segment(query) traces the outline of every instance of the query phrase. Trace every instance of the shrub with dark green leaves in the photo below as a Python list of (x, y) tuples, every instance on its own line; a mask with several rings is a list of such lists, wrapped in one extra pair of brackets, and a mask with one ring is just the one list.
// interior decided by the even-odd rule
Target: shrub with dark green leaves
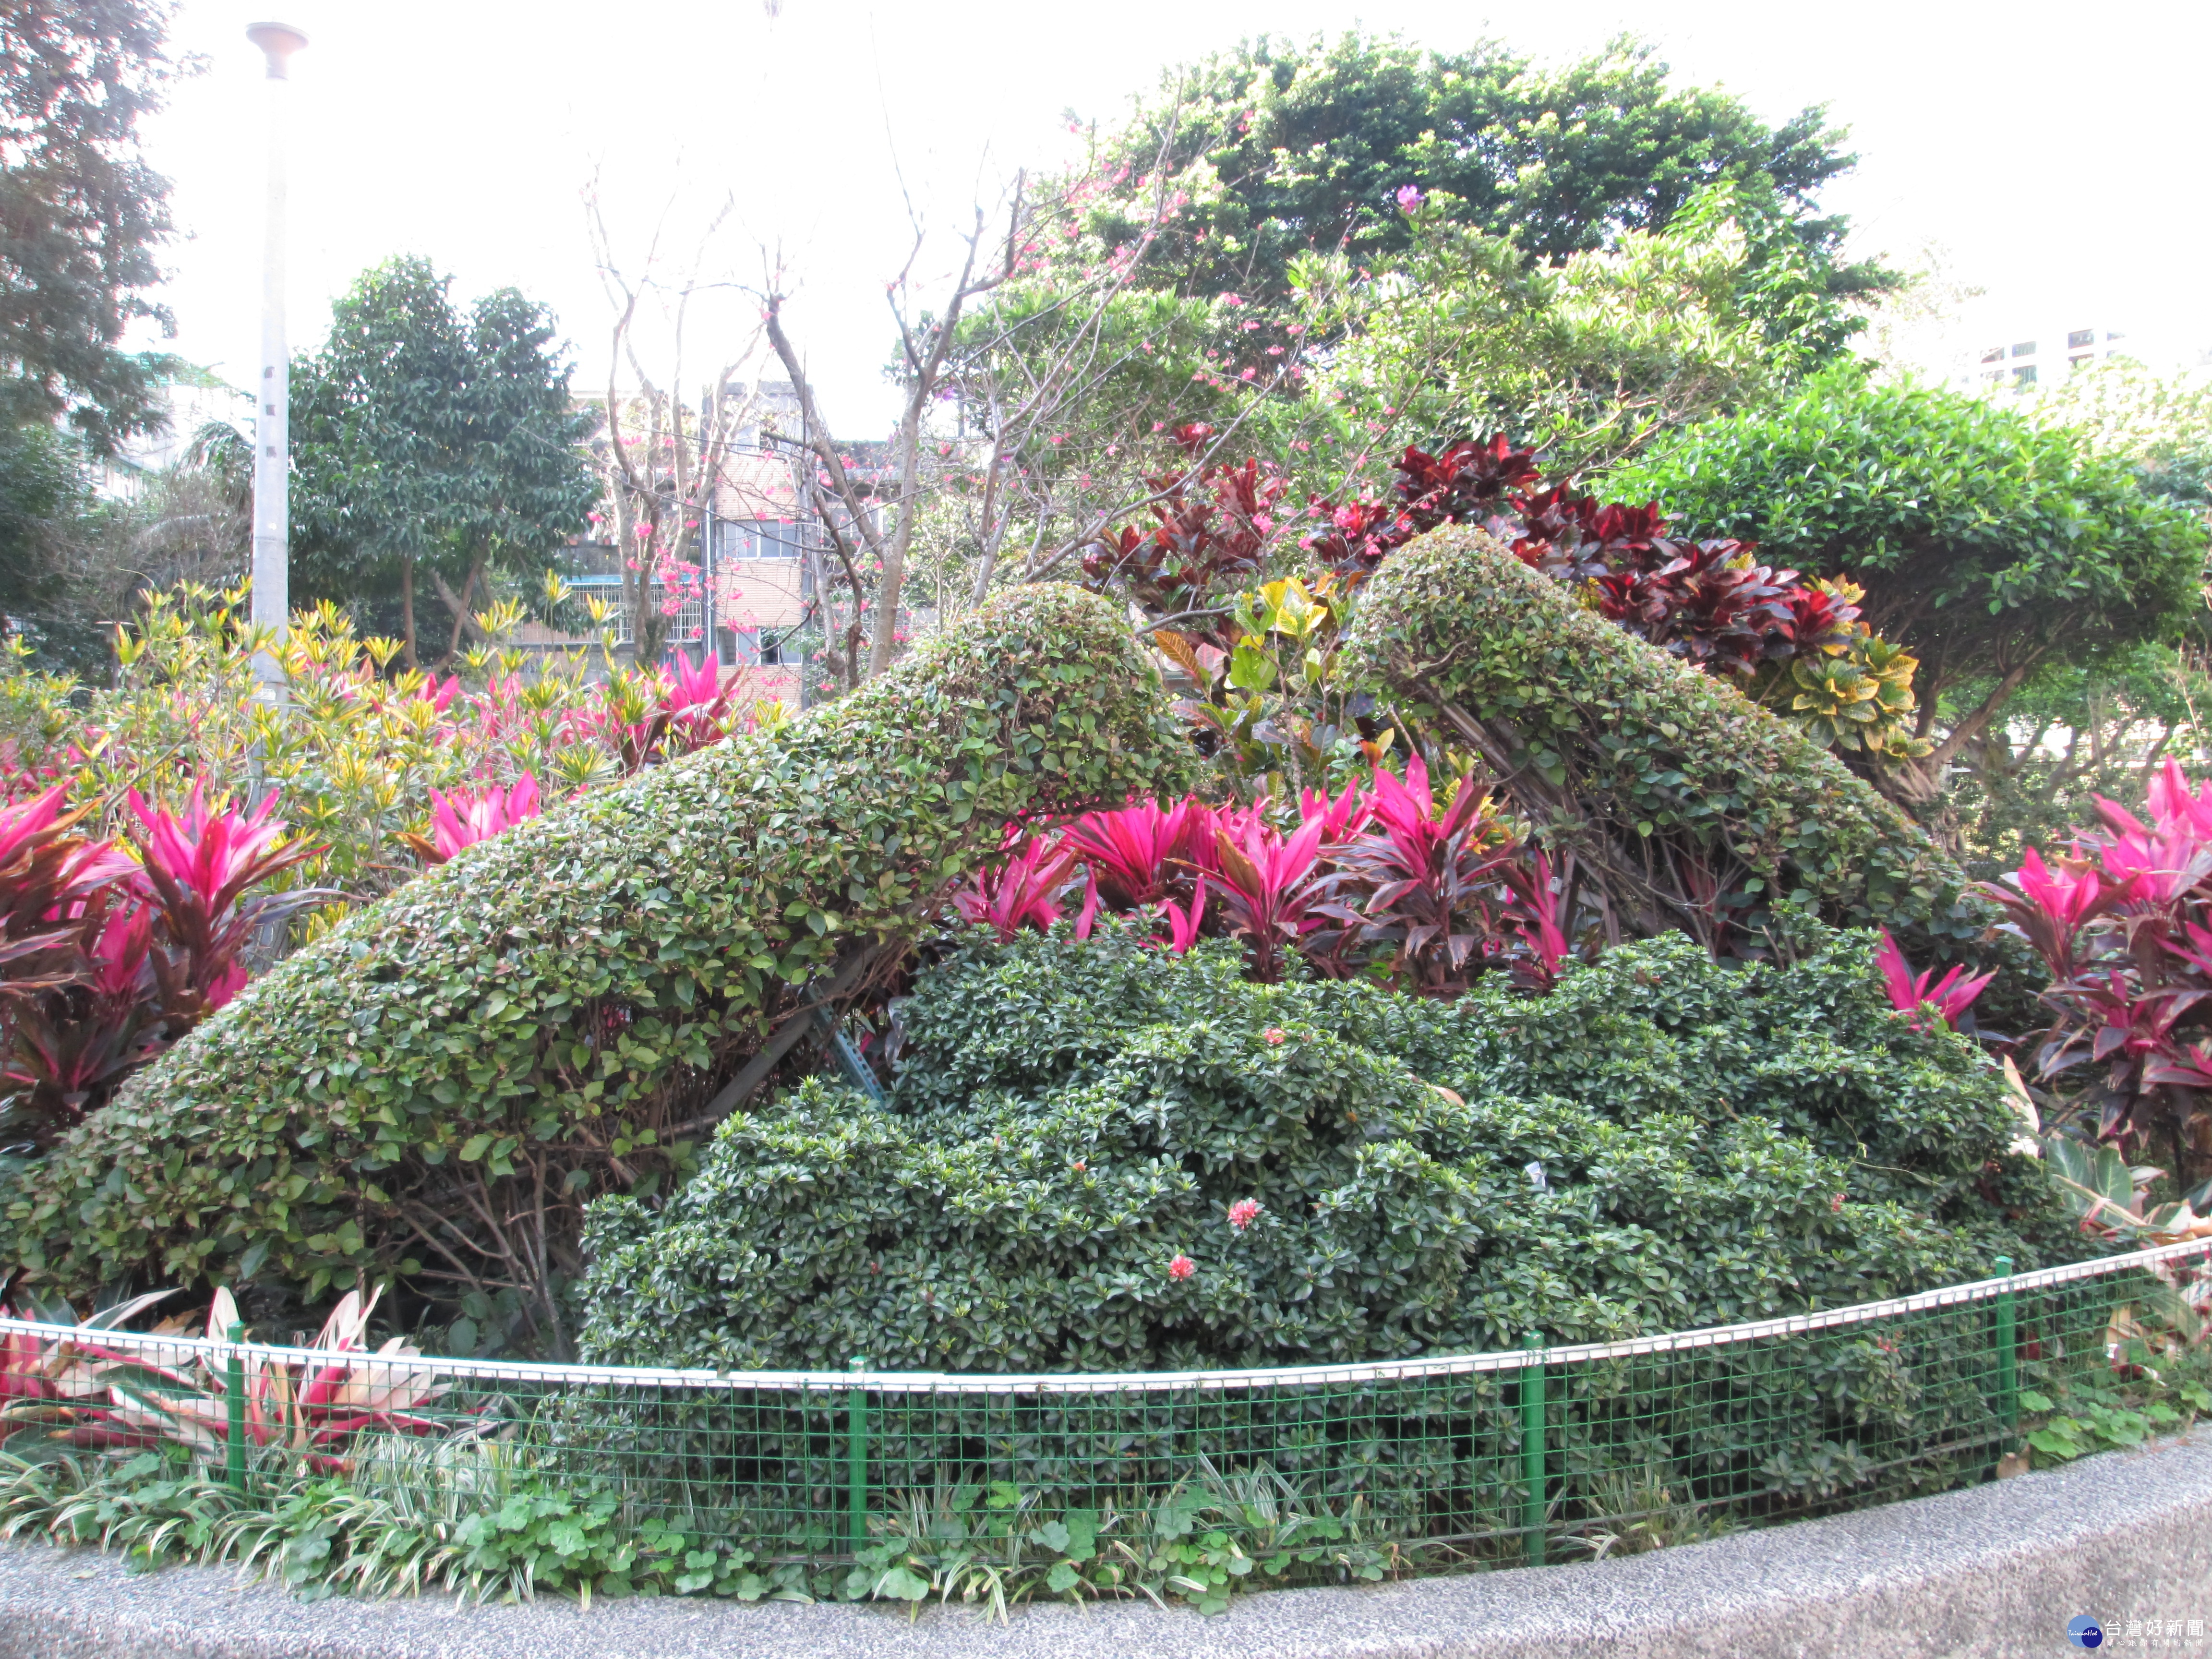
[(95, 1286), (137, 1273), (164, 1284), (272, 1279), (306, 1294), (395, 1273), (453, 1295), (505, 1298), (540, 1347), (561, 1349), (582, 1205), (606, 1191), (642, 1191), (684, 1170), (714, 1097), (774, 1030), (866, 950), (904, 942), (929, 924), (948, 890), (999, 849), (1008, 822), (1047, 820), (1182, 785), (1188, 748), (1161, 712), (1161, 688), (1110, 605), (1068, 588), (1018, 590), (858, 693), (802, 716), (774, 738), (735, 738), (469, 848), (270, 971), (127, 1089), (27, 1178), (8, 1205), (3, 1256), (68, 1289)]
[(1865, 935), (1840, 935), (1796, 966), (1718, 964), (1680, 934), (1620, 947), (1534, 1000), (1489, 982), (1449, 1005), (1342, 982), (1249, 985), (1224, 946), (1174, 957), (1123, 936), (968, 945), (922, 977), (902, 1018), (909, 1053), (887, 1108), (816, 1082), (721, 1130), (695, 1180), (659, 1212), (615, 1198), (592, 1212), (585, 1352), (602, 1359), (736, 1368), (841, 1368), (854, 1352), (889, 1369), (1112, 1370), (1373, 1358), (1510, 1346), (1534, 1328), (1558, 1340), (1595, 1340), (1850, 1304), (1978, 1275), (2001, 1254), (2025, 1267), (2065, 1237), (2039, 1165), (2007, 1152), (2014, 1128), (1998, 1076), (1967, 1039), (1890, 1012), (1872, 977)]
[(1615, 933), (1632, 936), (1682, 929), (1722, 954), (1756, 953), (1782, 944), (1808, 918), (1848, 927), (1881, 924), (1956, 953), (1996, 919), (1963, 892), (1963, 874), (1905, 815), (1793, 726), (1612, 624), (1478, 529), (1449, 526), (1420, 538), (1387, 562), (1367, 589), (1343, 648), (1361, 675), (1397, 698), (1408, 715), (1478, 750), (1516, 805), (1534, 817), (1570, 886), (1565, 914), (1583, 902), (1602, 910)]

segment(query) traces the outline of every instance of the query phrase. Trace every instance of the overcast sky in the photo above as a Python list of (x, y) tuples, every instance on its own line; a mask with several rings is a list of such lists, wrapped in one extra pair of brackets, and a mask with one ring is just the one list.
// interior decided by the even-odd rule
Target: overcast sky
[[(422, 253), (453, 275), (463, 298), (510, 283), (556, 307), (586, 385), (605, 380), (606, 309), (584, 240), (579, 189), (595, 170), (633, 258), (673, 191), (672, 231), (696, 228), (700, 208), (734, 189), (739, 214), (716, 265), (731, 280), (758, 279), (763, 247), (777, 249), (803, 284), (790, 318), (835, 427), (854, 438), (881, 431), (891, 405), (879, 371), (889, 349), (882, 289), (909, 240), (891, 160), (923, 203), (939, 259), (952, 256), (946, 229), (986, 177), (1062, 155), (1067, 110), (1110, 121), (1170, 64), (1200, 57), (1262, 29), (1292, 37), (1346, 27), (1354, 15), (1313, 1), (1131, 0), (1113, 7), (923, 0), (876, 9), (857, 0), (782, 0), (773, 20), (762, 0), (636, 0), (586, 6), (559, 0), (271, 0), (313, 42), (294, 62), (291, 332), (295, 350), (320, 340), (331, 299), (365, 266), (396, 252)], [(1557, 0), (1483, 21), (1464, 3), (1370, 0), (1358, 21), (1442, 50), (1489, 33), (1547, 60), (1582, 55), (1626, 28), (1655, 40), (1682, 80), (1729, 87), (1771, 121), (1825, 103), (1863, 158), (1826, 199), (1856, 220), (1861, 250), (1908, 261), (1929, 240), (1946, 247), (1957, 276), (1988, 289), (1988, 325), (2118, 325), (2163, 348), (2212, 346), (2203, 112), (2212, 6), (2118, 0), (2097, 6), (1866, 0), (1846, 8), (1668, 0), (1632, 9), (1601, 0)], [(172, 178), (181, 240), (169, 253), (178, 351), (242, 384), (257, 351), (263, 159), (259, 56), (241, 31), (258, 15), (224, 0), (183, 0), (177, 43), (212, 60), (149, 131), (151, 160)], [(735, 337), (749, 313), (735, 295), (694, 337)]]

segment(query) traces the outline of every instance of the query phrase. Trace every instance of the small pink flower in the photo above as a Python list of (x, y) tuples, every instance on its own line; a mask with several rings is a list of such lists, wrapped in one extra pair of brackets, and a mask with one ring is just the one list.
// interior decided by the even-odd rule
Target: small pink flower
[(1170, 1278), (1177, 1281), (1187, 1280), (1194, 1275), (1196, 1270), (1194, 1261), (1185, 1254), (1177, 1254), (1169, 1264), (1168, 1271)]
[(1265, 1030), (1262, 1033), (1263, 1039), (1272, 1045), (1279, 1045), (1286, 1040), (1286, 1034), (1282, 1029), (1271, 1027)]
[(1229, 1207), (1228, 1218), (1233, 1227), (1241, 1231), (1248, 1228), (1258, 1218), (1262, 1207), (1255, 1199), (1247, 1198), (1237, 1201)]
[(1402, 211), (1412, 213), (1419, 208), (1424, 198), (1423, 193), (1418, 186), (1410, 184), (1400, 188), (1396, 194), (1396, 200)]

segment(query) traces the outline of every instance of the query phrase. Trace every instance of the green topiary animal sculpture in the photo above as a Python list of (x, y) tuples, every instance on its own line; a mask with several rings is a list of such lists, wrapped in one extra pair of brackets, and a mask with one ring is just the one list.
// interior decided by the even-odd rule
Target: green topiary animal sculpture
[(1162, 712), (1161, 686), (1111, 605), (1068, 587), (1011, 592), (856, 694), (800, 716), (774, 738), (738, 738), (507, 831), (410, 884), (264, 975), (56, 1150), (8, 1204), (2, 1255), (72, 1290), (142, 1274), (155, 1283), (276, 1281), (303, 1296), (396, 1273), (510, 1326), (541, 1352), (567, 1352), (582, 1206), (603, 1193), (645, 1193), (690, 1167), (693, 1145), (805, 1030), (815, 1006), (848, 997), (933, 918), (947, 890), (1000, 849), (1006, 828), (1184, 787), (1189, 748)]
[(1385, 689), (1413, 718), (1476, 749), (1516, 805), (1536, 819), (1568, 890), (1564, 911), (1573, 915), (1577, 896), (1604, 911), (1613, 939), (1682, 929), (1721, 955), (1786, 944), (1797, 920), (1815, 915), (1835, 926), (1888, 925), (1953, 954), (1996, 919), (1964, 892), (1964, 874), (1910, 818), (1790, 725), (1579, 605), (1572, 592), (1526, 566), (1485, 532), (1455, 526), (1425, 535), (1389, 560), (1365, 592), (1344, 650), (1356, 673)]

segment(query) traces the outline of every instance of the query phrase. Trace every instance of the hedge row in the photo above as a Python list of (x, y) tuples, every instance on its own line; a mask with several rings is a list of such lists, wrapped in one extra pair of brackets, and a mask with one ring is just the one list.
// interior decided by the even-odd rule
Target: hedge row
[(1480, 750), (1589, 898), (1603, 900), (1626, 937), (1684, 928), (1719, 951), (1762, 935), (1784, 942), (1797, 918), (1816, 915), (1837, 926), (1888, 925), (1929, 937), (1948, 954), (1982, 933), (1993, 918), (1963, 892), (1965, 876), (1912, 821), (1803, 734), (1710, 677), (1681, 665), (1577, 604), (1573, 592), (1525, 565), (1483, 531), (1455, 526), (1433, 532), (1392, 557), (1365, 592), (1344, 650), (1414, 719)]
[(946, 890), (998, 850), (1010, 821), (1052, 818), (1187, 784), (1188, 746), (1163, 714), (1161, 687), (1110, 605), (1069, 588), (1012, 592), (854, 695), (803, 715), (774, 739), (738, 738), (502, 834), (410, 884), (261, 978), (58, 1148), (8, 1204), (0, 1252), (66, 1289), (84, 1291), (132, 1275), (173, 1285), (260, 1279), (313, 1299), (331, 1285), (397, 1273), (523, 1325), (540, 1349), (562, 1350), (581, 1206), (605, 1192), (643, 1192), (690, 1169), (702, 1109), (812, 981), (860, 948), (911, 938), (935, 914)]

